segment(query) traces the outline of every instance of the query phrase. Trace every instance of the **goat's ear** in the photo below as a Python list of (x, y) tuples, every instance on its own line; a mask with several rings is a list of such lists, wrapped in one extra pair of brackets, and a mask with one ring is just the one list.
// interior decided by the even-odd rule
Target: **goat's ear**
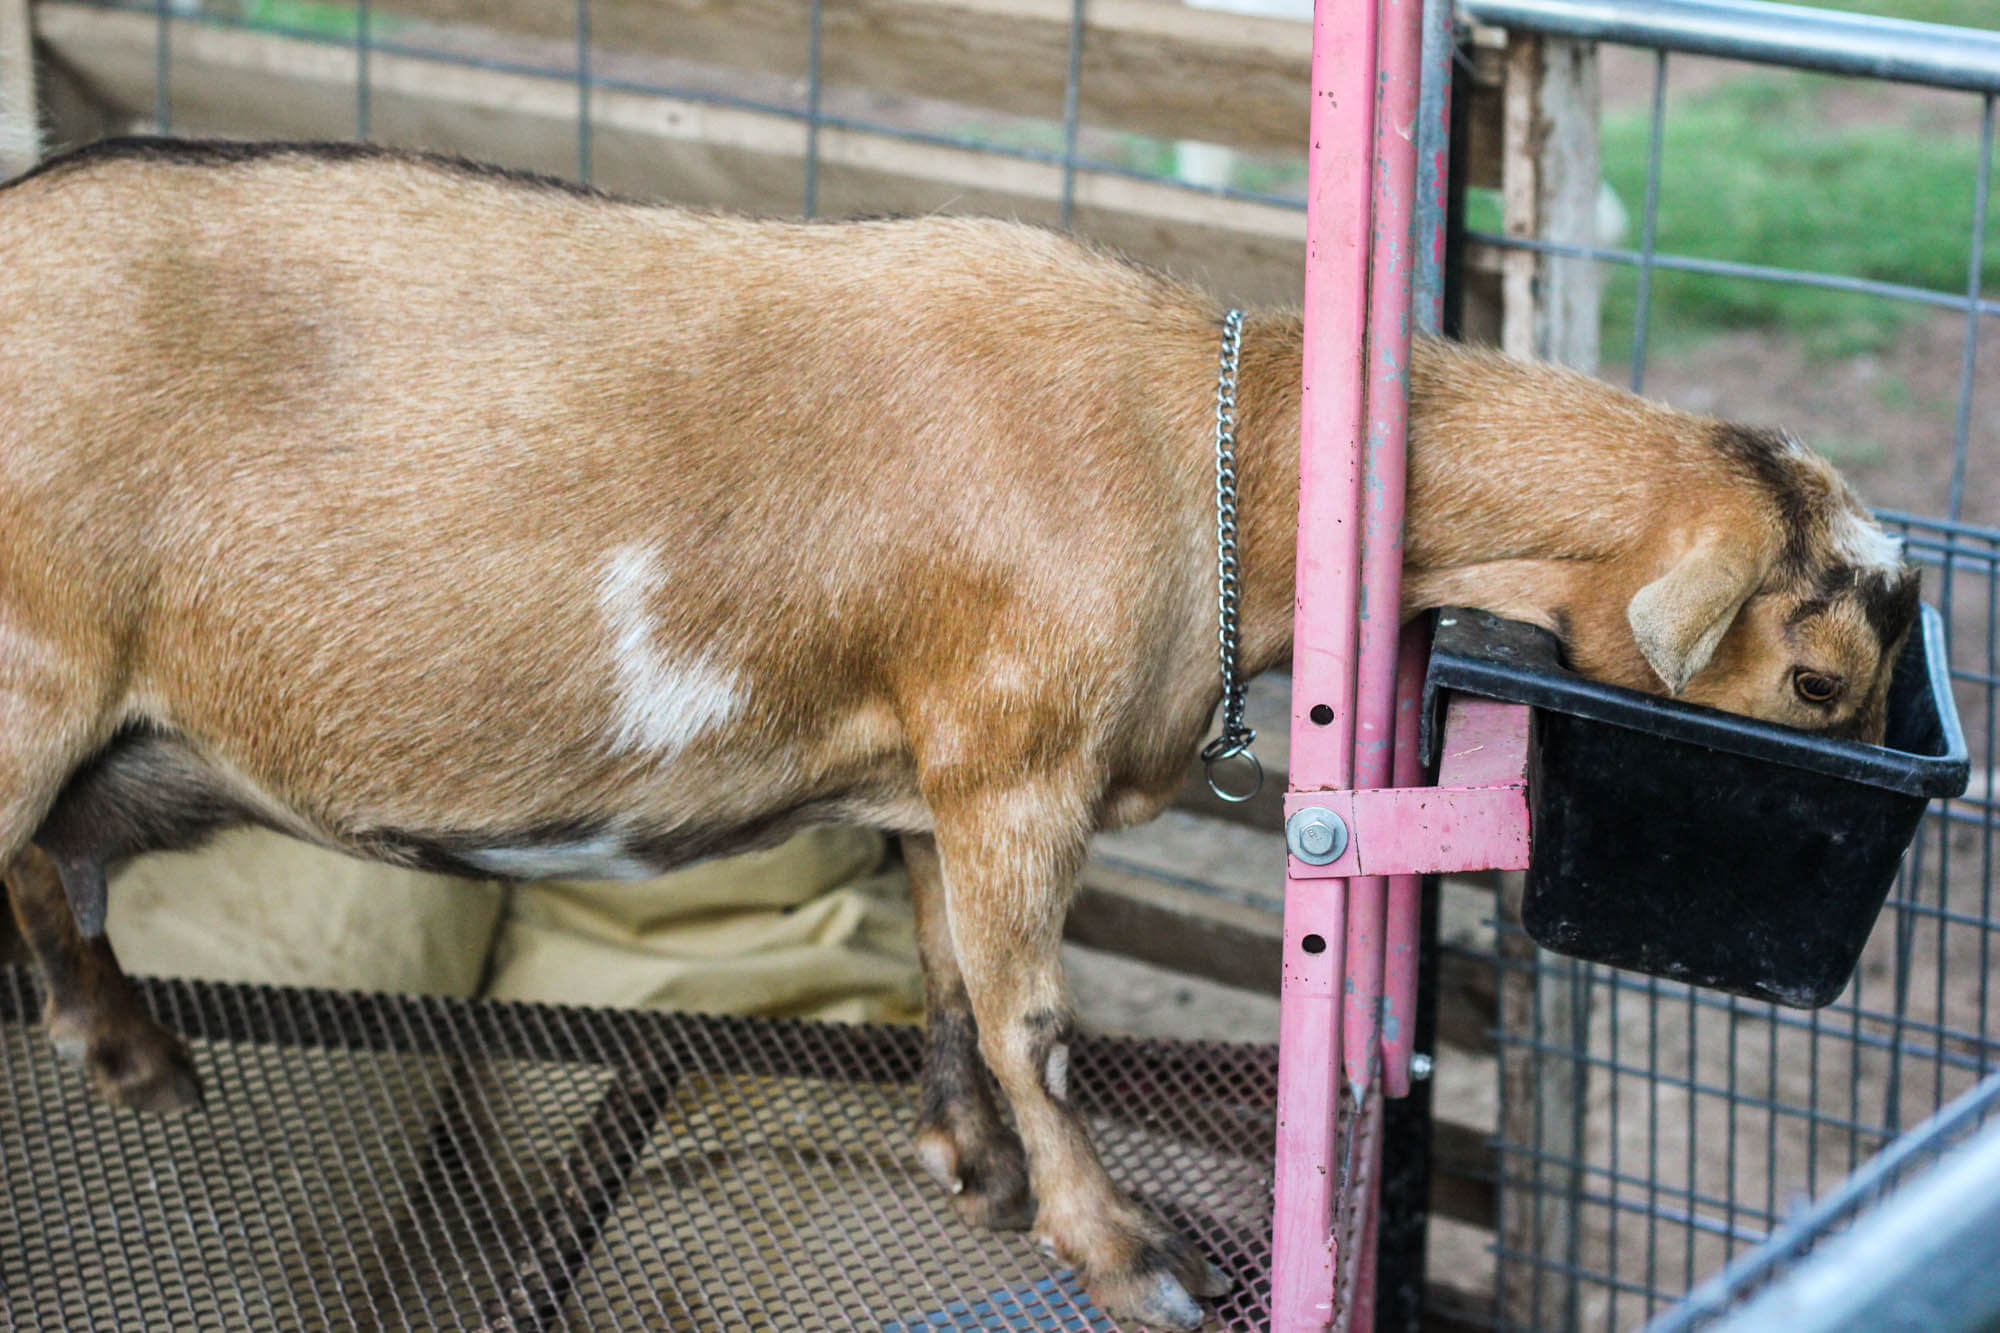
[(1734, 542), (1720, 532), (1705, 533), (1666, 573), (1640, 589), (1628, 604), (1627, 617), (1641, 653), (1672, 695), (1677, 695), (1709, 661), (1742, 606), (1763, 582), (1771, 563), (1770, 555)]

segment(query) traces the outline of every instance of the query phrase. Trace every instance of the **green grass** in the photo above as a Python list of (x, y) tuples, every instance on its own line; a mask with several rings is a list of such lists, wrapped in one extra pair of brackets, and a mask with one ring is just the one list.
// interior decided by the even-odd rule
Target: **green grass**
[(1984, 29), (2000, 29), (2000, 13), (1996, 13), (1994, 0), (1812, 0), (1815, 7)]
[[(1976, 126), (1954, 133), (1908, 128), (1891, 122), (1834, 124), (1820, 113), (1833, 85), (1797, 75), (1757, 75), (1723, 85), (1669, 111), (1664, 145), (1656, 247), (1661, 252), (1847, 275), (1950, 292), (1966, 288), (1977, 151)], [(1839, 354), (1882, 347), (1915, 309), (1903, 303), (1773, 283), (1655, 271), (1654, 333), (1668, 340), (1724, 328), (1783, 327), (1802, 333), (1817, 354)], [(1603, 128), (1604, 176), (1633, 215), (1625, 244), (1637, 248), (1645, 190), (1650, 121), (1645, 111), (1609, 116)], [(1636, 300), (1637, 274), (1623, 267), (1612, 270), (1605, 293), (1606, 351), (1617, 356), (1629, 340)], [(2000, 210), (1990, 210), (1984, 279), (2000, 284)]]
[[(1887, 85), (1760, 71), (1669, 105), (1664, 144), (1656, 248), (1667, 253), (1859, 277), (1956, 293), (1966, 289), (1977, 155), (1977, 99), (1940, 94), (1940, 106), (1963, 108), (1952, 127), (1906, 125), (1890, 110), (1873, 123), (1853, 113), (1853, 97), (1886, 96)], [(1654, 271), (1650, 336), (1670, 345), (1744, 327), (1791, 329), (1819, 356), (1881, 349), (1919, 308), (1901, 302), (1771, 283)], [(1638, 109), (1607, 115), (1602, 130), (1603, 175), (1631, 215), (1623, 246), (1640, 247), (1651, 115)], [(1824, 8), (2000, 30), (2000, 0), (1818, 0)], [(1606, 272), (1603, 349), (1612, 359), (1630, 352), (1638, 279), (1631, 268), (1615, 265)], [(1500, 230), (1499, 201), (1492, 191), (1474, 191), (1468, 202), (1468, 225), (1488, 233)], [(2000, 198), (1990, 209), (1983, 281), (2000, 287)], [(1849, 99), (1848, 114), (1836, 120), (1826, 114), (1835, 95)]]
[[(252, 26), (281, 32), (342, 40), (356, 40), (359, 35), (359, 10), (355, 6), (311, 0), (240, 0), (238, 7), (242, 20)], [(394, 16), (371, 13), (370, 31), (372, 38), (381, 39), (408, 27), (408, 22)]]

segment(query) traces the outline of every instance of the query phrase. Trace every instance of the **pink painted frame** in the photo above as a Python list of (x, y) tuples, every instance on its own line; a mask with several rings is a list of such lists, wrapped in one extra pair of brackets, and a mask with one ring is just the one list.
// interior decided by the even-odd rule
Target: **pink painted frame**
[[(1366, 322), (1372, 154), (1353, 150), (1372, 142), (1377, 18), (1374, 0), (1317, 0), (1314, 17), (1307, 188), (1307, 235), (1301, 413), (1301, 463), (1291, 730), (1291, 789), (1339, 790), (1353, 786), (1354, 691), (1360, 587), (1361, 430), (1365, 408), (1362, 359)], [(1273, 1258), (1273, 1333), (1321, 1333), (1332, 1323), (1339, 1252), (1334, 1238), (1335, 1120), (1338, 1109), (1346, 902), (1345, 882), (1288, 876), (1284, 914)], [(1322, 704), (1332, 715), (1324, 726), (1311, 721), (1311, 711)]]
[[(1419, 632), (1399, 632), (1416, 163), (1422, 27), (1422, 0), (1318, 0), (1315, 10), (1309, 135), (1300, 501), (1288, 815), (1309, 805), (1333, 809), (1352, 831), (1349, 850), (1327, 867), (1288, 859), (1283, 944), (1272, 1323), (1275, 1333), (1371, 1328), (1381, 1096), (1408, 1093), (1413, 1027), (1419, 874), (1526, 865), (1526, 709), (1457, 699), (1447, 718), (1447, 757), (1437, 788), (1420, 788), (1415, 719), (1425, 651)], [(1351, 1155), (1337, 1156), (1342, 1084), (1349, 1094)]]

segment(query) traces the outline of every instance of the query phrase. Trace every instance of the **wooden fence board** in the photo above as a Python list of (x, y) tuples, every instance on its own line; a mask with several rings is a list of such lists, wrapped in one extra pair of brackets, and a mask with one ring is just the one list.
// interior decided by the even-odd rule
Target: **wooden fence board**
[[(1197, 9), (1169, 0), (1093, 0), (1086, 6), (1080, 75), (1080, 115), (1090, 125), (1166, 138), (1200, 139), (1236, 147), (1295, 153), (1303, 146), (1307, 121), (1310, 24)], [(951, 101), (1013, 114), (1061, 119), (1072, 11), (1069, 0), (826, 0), (822, 13), (822, 69), (824, 82)], [(805, 78), (809, 5), (803, 0), (593, 0), (589, 14), (593, 44), (608, 50), (646, 52), (742, 71)], [(548, 39), (574, 40), (573, 8), (540, 0), (389, 0), (373, 9), (388, 24), (399, 18), (478, 27)]]
[[(592, 95), (594, 181), (619, 192), (756, 213), (790, 215), (801, 208), (808, 127), (788, 115), (598, 86)], [(1303, 275), (1303, 214), (1281, 206), (1217, 197), (1104, 172), (1081, 171), (1075, 180), (1076, 228), (1138, 258), (1209, 285), (1231, 299), (1257, 304), (1295, 303)], [(576, 161), (576, 87), (564, 77), (470, 67), (447, 60), (377, 51), (369, 62), (371, 137), (386, 143), (432, 148), (557, 174), (573, 174)], [(309, 138), (350, 137), (355, 123), (357, 57), (350, 47), (177, 19), (170, 22), (170, 89), (174, 129)], [(824, 127), (820, 133), (822, 211), (925, 212), (944, 209), (1055, 221), (1063, 186), (1060, 166), (854, 129)], [(64, 2), (36, 6), (37, 34), (53, 57), (90, 84), (96, 95), (142, 118), (153, 107), (157, 22), (152, 16)]]

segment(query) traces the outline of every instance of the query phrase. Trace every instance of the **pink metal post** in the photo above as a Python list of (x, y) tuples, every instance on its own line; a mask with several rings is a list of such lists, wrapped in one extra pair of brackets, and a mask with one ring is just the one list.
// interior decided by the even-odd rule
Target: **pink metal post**
[[(1421, 903), (1421, 876), (1406, 873), (1388, 878), (1385, 942), (1384, 990), (1381, 1013), (1382, 1095), (1396, 1099), (1409, 1095), (1415, 1036)], [(1414, 788), (1422, 779), (1419, 738), (1422, 685), (1429, 650), (1427, 625), (1415, 621), (1404, 628), (1397, 672), (1393, 783), (1398, 788)]]
[[(1412, 318), (1419, 331), (1440, 333), (1443, 319), (1446, 218), (1448, 209), (1452, 66), (1456, 15), (1452, 0), (1425, 0), (1421, 65), (1424, 87), (1419, 106), (1417, 199), (1419, 214), (1414, 243), (1420, 280), (1412, 301)], [(1421, 877), (1405, 875), (1390, 878), (1385, 926), (1386, 955), (1381, 1027), (1384, 1096), (1398, 1098), (1409, 1095), (1416, 1033), (1419, 940), (1421, 932)], [(1406, 627), (1398, 670), (1394, 781), (1397, 787), (1413, 787), (1423, 779), (1418, 741), (1422, 684), (1429, 653), (1428, 630), (1419, 624)]]
[[(1362, 596), (1360, 600), (1354, 786), (1364, 789), (1392, 785), (1400, 615), (1411, 292), (1415, 272), (1414, 223), (1417, 119), (1421, 80), (1421, 0), (1378, 0), (1378, 38), (1368, 324), (1367, 442), (1362, 473)], [(1343, 1065), (1357, 1107), (1365, 1106), (1380, 1051), (1378, 1041), (1385, 958), (1386, 882), (1377, 876), (1349, 881), (1347, 896), (1347, 983), (1344, 996)]]
[[(1386, 1055), (1391, 1085), (1406, 1090), (1414, 985), (1414, 870), (1436, 860), (1423, 840), (1463, 827), (1477, 847), (1502, 846), (1514, 828), (1520, 784), (1462, 792), (1463, 802), (1431, 801), (1414, 784), (1414, 693), (1418, 645), (1403, 649), (1398, 677), (1406, 393), (1415, 251), (1413, 222), (1422, 30), (1422, 0), (1318, 0), (1315, 15), (1309, 154), (1299, 538), (1289, 813), (1306, 804), (1342, 805), (1347, 828), (1360, 833), (1363, 795), (1376, 827), (1416, 835), (1385, 840), (1380, 864), (1395, 871), (1395, 939), (1388, 937), (1390, 880), (1361, 871), (1370, 852), (1357, 843), (1332, 866), (1311, 868), (1289, 859), (1285, 911), (1272, 1327), (1279, 1333), (1319, 1333), (1344, 1315), (1345, 1327), (1366, 1328), (1373, 1309), (1374, 1184), (1380, 1104), (1373, 1072)], [(1355, 1159), (1336, 1159), (1340, 1075), (1353, 1092)], [(1382, 1025), (1383, 985), (1392, 954), (1396, 963), (1394, 1035)], [(1336, 1285), (1348, 1293), (1347, 1309), (1337, 1310)]]
[[(1373, 0), (1319, 0), (1315, 7), (1309, 135), (1300, 490), (1290, 774), (1295, 790), (1338, 789), (1351, 785), (1360, 533), (1358, 523), (1371, 156), (1360, 148), (1372, 135), (1376, 13)], [(1333, 1210), (1339, 1035), (1337, 1008), (1343, 979), (1344, 887), (1340, 882), (1287, 876), (1284, 924), (1273, 1270), (1273, 1333), (1322, 1333), (1333, 1317), (1336, 1259)], [(1312, 721), (1314, 709), (1324, 708), (1325, 724)]]
[[(1378, 0), (1367, 343), (1366, 436), (1359, 501), (1362, 535), (1357, 667), (1354, 785), (1359, 790), (1392, 784), (1400, 615), (1411, 288), (1414, 275), (1415, 130), (1421, 79), (1421, 0)], [(1349, 1244), (1345, 1309), (1335, 1317), (1346, 1330), (1369, 1330), (1374, 1324), (1381, 1098), (1375, 1075), (1380, 1056), (1381, 1008), (1386, 961), (1387, 879), (1370, 875), (1347, 880), (1342, 1065), (1351, 1095), (1353, 1145), (1334, 1200)]]

